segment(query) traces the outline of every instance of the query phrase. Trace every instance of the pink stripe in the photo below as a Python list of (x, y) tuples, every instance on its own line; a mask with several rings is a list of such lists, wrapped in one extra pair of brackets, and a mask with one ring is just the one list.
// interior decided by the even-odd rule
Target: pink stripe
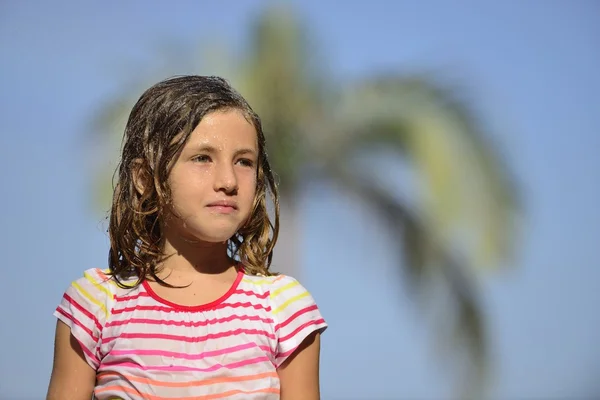
[(102, 269), (98, 268), (94, 268), (94, 271), (101, 277), (105, 280), (109, 280), (111, 277), (108, 276)]
[(257, 346), (254, 342), (241, 345), (235, 346), (219, 350), (209, 351), (203, 352), (199, 354), (192, 354), (158, 350), (114, 350), (110, 351), (109, 355), (114, 356), (130, 355), (149, 356), (161, 356), (178, 358), (190, 360), (199, 360), (204, 358), (232, 353), (252, 348), (258, 347), (263, 351), (267, 350), (270, 351), (269, 346)]
[[(170, 307), (160, 306), (142, 306), (138, 305), (134, 307), (128, 307), (120, 309), (113, 309), (111, 313), (113, 315), (119, 314), (127, 312), (138, 311), (148, 311), (171, 312), (179, 312), (188, 313), (188, 310), (181, 310)], [(249, 302), (243, 303), (237, 302), (239, 303), (223, 303), (213, 308), (214, 310), (228, 307), (235, 308), (253, 308), (258, 310), (261, 309), (270, 312), (272, 307), (268, 306), (266, 307), (261, 304), (253, 304)]]
[(242, 302), (237, 302), (235, 303), (223, 303), (217, 307), (215, 307), (216, 309), (229, 307), (234, 308), (251, 308), (258, 309), (256, 310), (262, 309), (268, 312), (272, 311), (270, 306), (265, 307), (263, 304), (254, 304), (250, 302), (240, 303)]
[(249, 296), (253, 296), (262, 299), (264, 299), (268, 297), (270, 293), (268, 292), (266, 292), (262, 294), (257, 293), (253, 291), (247, 291), (240, 289), (239, 289), (234, 292), (236, 294), (243, 294)]
[(103, 343), (108, 343), (119, 338), (124, 339), (124, 338), (131, 339), (153, 339), (176, 340), (186, 342), (202, 342), (211, 339), (216, 339), (241, 334), (253, 334), (265, 336), (271, 339), (275, 338), (274, 334), (262, 330), (252, 329), (238, 329), (234, 330), (218, 333), (205, 335), (207, 336), (190, 337), (178, 335), (173, 335), (153, 333), (124, 333), (118, 336), (104, 338)]
[(295, 347), (285, 352), (281, 353), (277, 355), (277, 359), (284, 357), (286, 357), (293, 353), (299, 346), (295, 346)]
[(229, 322), (236, 320), (261, 321), (268, 324), (273, 324), (273, 318), (263, 318), (259, 316), (233, 315), (232, 316), (218, 319), (214, 319), (202, 321), (179, 321), (156, 319), (132, 318), (115, 321), (109, 321), (106, 325), (106, 327), (118, 326), (122, 325), (139, 323), (140, 324), (162, 325), (167, 326), (174, 326), (197, 327)]
[(133, 363), (110, 363), (102, 364), (100, 369), (120, 367), (127, 368), (140, 369), (146, 371), (167, 371), (178, 372), (185, 371), (206, 372), (210, 372), (218, 370), (222, 368), (233, 369), (249, 365), (267, 361), (270, 362), (269, 357), (264, 356), (254, 358), (224, 365), (218, 363), (208, 368), (198, 368), (182, 366), (169, 365), (147, 366), (143, 366)]
[(279, 342), (282, 343), (288, 340), (292, 337), (294, 336), (303, 329), (307, 327), (307, 326), (316, 325), (326, 322), (321, 317), (321, 319), (309, 321), (301, 325), (293, 331), (287, 335), (280, 338), (279, 337)]
[[(325, 321), (321, 318), (320, 320), (314, 321), (310, 321), (304, 324), (299, 328), (293, 332), (288, 337), (295, 334), (302, 329), (310, 325), (317, 325)], [(300, 344), (298, 344), (289, 350), (285, 352), (279, 353), (276, 358), (278, 359), (286, 357), (293, 353), (298, 348)], [(282, 340), (280, 338), (280, 343), (288, 339)]]
[[(57, 312), (58, 312), (67, 318), (89, 335), (93, 342), (97, 344), (97, 339), (93, 336), (90, 330), (84, 326), (72, 316), (60, 308), (57, 308)], [(72, 333), (72, 334), (76, 339), (85, 355), (86, 355), (97, 365), (99, 364), (99, 360), (76, 334)], [(72, 325), (70, 329), (72, 330)]]
[(302, 315), (310, 311), (316, 310), (318, 305), (314, 304), (312, 305), (300, 310), (295, 313), (282, 323), (275, 326), (275, 331), (277, 332), (280, 328), (284, 328), (286, 326), (291, 322), (301, 315)]
[(141, 297), (150, 297), (148, 293), (144, 292), (141, 292), (135, 295), (125, 296), (116, 296), (115, 294), (114, 298), (116, 302), (121, 302), (139, 299)]
[(93, 334), (91, 330), (84, 325), (79, 321), (72, 315), (63, 310), (60, 306), (55, 310), (67, 318), (80, 328), (82, 330), (87, 333), (94, 342), (96, 342), (99, 340)]
[(269, 306), (265, 307), (264, 305), (260, 304), (253, 304), (249, 302), (243, 303), (238, 302), (236, 303), (222, 303), (217, 307), (215, 307), (215, 309), (228, 307), (235, 308), (253, 308), (256, 310), (264, 310), (267, 312), (271, 312), (271, 307)]
[(82, 306), (70, 296), (66, 293), (63, 296), (66, 301), (90, 319), (92, 320), (100, 332), (102, 328), (99, 322), (95, 316), (90, 312)]
[(99, 365), (100, 362), (98, 358), (78, 339), (77, 339), (83, 352), (92, 360), (95, 366)]

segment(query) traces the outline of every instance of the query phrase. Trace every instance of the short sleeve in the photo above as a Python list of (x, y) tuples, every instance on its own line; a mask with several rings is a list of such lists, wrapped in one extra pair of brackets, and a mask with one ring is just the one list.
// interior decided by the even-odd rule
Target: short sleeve
[(275, 363), (278, 368), (298, 347), (310, 334), (316, 331), (324, 332), (327, 325), (314, 299), (307, 289), (300, 284), (298, 280), (288, 276), (282, 275), (273, 282), (270, 292), (271, 311), (275, 325), (275, 335), (277, 339), (277, 347)]
[(54, 313), (56, 317), (70, 327), (71, 333), (80, 344), (88, 364), (96, 370), (100, 365), (99, 352), (101, 333), (109, 314), (114, 296), (111, 291), (111, 286), (108, 281), (108, 277), (99, 269), (91, 269), (84, 272), (83, 276), (72, 283), (67, 289)]

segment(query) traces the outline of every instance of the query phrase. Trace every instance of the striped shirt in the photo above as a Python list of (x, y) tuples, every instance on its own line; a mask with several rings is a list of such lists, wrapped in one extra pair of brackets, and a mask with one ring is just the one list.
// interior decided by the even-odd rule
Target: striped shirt
[(230, 290), (220, 298), (208, 304), (190, 307), (173, 304), (159, 297), (146, 282), (134, 288), (121, 288), (100, 269), (90, 269), (68, 287), (54, 315), (69, 326), (72, 334), (80, 343), (87, 362), (97, 371), (97, 380), (94, 392), (95, 399), (149, 399), (279, 399), (280, 384), (277, 369), (308, 335), (317, 330), (324, 331), (327, 326), (311, 294), (294, 278), (284, 275), (268, 277), (246, 275), (241, 270)]

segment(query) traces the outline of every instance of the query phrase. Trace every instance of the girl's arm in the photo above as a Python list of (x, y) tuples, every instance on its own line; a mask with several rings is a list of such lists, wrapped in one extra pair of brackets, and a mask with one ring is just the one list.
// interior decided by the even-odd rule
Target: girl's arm
[(46, 400), (91, 400), (95, 384), (96, 376), (96, 372), (86, 361), (79, 342), (71, 335), (70, 329), (66, 324), (59, 320), (57, 321), (55, 338), (54, 359), (52, 372)]
[(278, 368), (278, 372), (281, 388), (281, 400), (320, 400), (319, 368), (320, 348), (320, 333), (317, 331), (307, 337), (288, 359)]

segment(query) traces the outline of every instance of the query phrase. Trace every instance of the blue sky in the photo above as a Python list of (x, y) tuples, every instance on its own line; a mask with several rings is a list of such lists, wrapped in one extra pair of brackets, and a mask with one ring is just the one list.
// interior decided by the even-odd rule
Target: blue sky
[[(460, 7), (443, 1), (375, 1), (350, 3), (294, 1), (337, 81), (348, 81), (383, 71), (424, 69), (440, 73), (464, 88), (501, 144), (522, 187), (526, 208), (523, 237), (515, 264), (485, 282), (484, 301), (495, 337), (493, 349), (498, 361), (494, 398), (501, 399), (589, 397), (600, 394), (600, 311), (600, 276), (598, 244), (600, 239), (600, 97), (600, 26), (597, 22), (600, 6), (595, 1), (460, 2)], [(243, 48), (250, 22), (266, 2), (248, 1), (153, 3), (139, 1), (85, 5), (79, 2), (3, 2), (0, 6), (0, 50), (3, 58), (0, 79), (0, 168), (3, 252), (5, 256), (0, 298), (5, 305), (0, 334), (5, 349), (0, 360), (0, 399), (43, 399), (52, 362), (53, 311), (66, 285), (86, 268), (106, 265), (107, 240), (101, 218), (90, 212), (90, 150), (85, 147), (88, 123), (102, 102), (139, 75), (151, 74), (155, 69), (158, 43), (166, 37), (191, 46), (217, 38), (235, 51)], [(368, 210), (331, 188), (316, 184), (308, 187), (300, 201), (303, 213), (302, 258), (305, 285), (313, 292), (330, 324), (323, 344), (322, 381), (323, 399), (447, 398), (449, 364), (440, 364), (431, 347), (432, 333), (405, 292), (399, 289), (389, 248), (393, 244)]]

